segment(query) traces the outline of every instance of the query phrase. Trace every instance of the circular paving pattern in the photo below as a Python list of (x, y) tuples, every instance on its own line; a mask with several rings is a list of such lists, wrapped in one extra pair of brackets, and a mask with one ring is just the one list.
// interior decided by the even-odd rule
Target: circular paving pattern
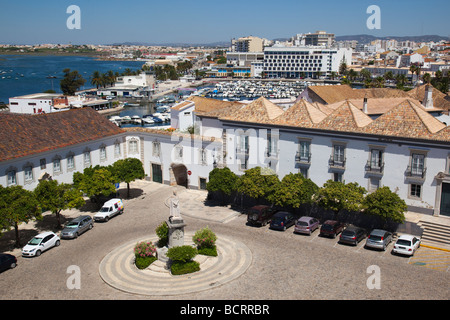
[[(137, 239), (126, 243), (111, 251), (100, 263), (99, 270), (101, 278), (108, 284), (116, 289), (131, 293), (146, 295), (177, 295), (201, 291), (214, 288), (235, 279), (244, 273), (250, 266), (252, 259), (252, 254), (249, 248), (240, 242), (218, 235), (216, 243), (218, 257), (196, 256), (195, 260), (200, 263), (200, 271), (183, 275), (171, 275), (169, 271), (161, 261), (156, 261), (144, 270), (140, 270), (135, 266), (133, 249), (137, 242), (144, 241), (151, 241), (155, 244), (158, 240), (158, 236), (154, 236)], [(194, 234), (185, 233), (185, 245), (193, 245), (191, 239)]]

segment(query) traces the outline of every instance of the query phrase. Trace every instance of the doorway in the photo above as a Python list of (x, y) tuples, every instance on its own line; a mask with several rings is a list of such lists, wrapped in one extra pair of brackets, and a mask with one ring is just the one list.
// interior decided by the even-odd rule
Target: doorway
[(160, 164), (153, 164), (153, 163), (151, 164), (152, 170), (152, 181), (156, 182), (161, 183), (163, 182), (162, 175), (162, 168)]
[(450, 216), (450, 183), (442, 183), (441, 199), (440, 208), (440, 215), (443, 215)]
[(177, 185), (186, 187), (187, 189), (188, 187), (188, 175), (186, 166), (182, 164), (172, 164), (171, 166), (174, 177)]

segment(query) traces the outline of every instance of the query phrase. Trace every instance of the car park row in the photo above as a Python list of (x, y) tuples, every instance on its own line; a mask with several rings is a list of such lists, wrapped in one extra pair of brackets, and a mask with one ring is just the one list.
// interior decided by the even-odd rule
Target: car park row
[(269, 206), (261, 205), (250, 208), (247, 217), (247, 224), (263, 226), (270, 223), (270, 229), (285, 231), (290, 227), (294, 226), (294, 233), (311, 235), (316, 229), (320, 236), (335, 238), (339, 235), (338, 243), (343, 244), (358, 245), (361, 241), (366, 240), (364, 247), (366, 248), (379, 249), (385, 251), (390, 243), (395, 240), (392, 251), (393, 254), (412, 256), (420, 246), (421, 238), (418, 236), (404, 234), (397, 237), (391, 232), (380, 229), (373, 229), (369, 234), (365, 229), (351, 225), (347, 225), (341, 222), (334, 220), (326, 220), (321, 225), (319, 220), (313, 217), (303, 216), (297, 219), (292, 213), (284, 211), (273, 211)]
[[(122, 214), (124, 210), (123, 200), (115, 198), (105, 202), (100, 210), (92, 217), (88, 215), (81, 215), (69, 221), (62, 230), (59, 235), (50, 231), (43, 232), (33, 237), (22, 249), (21, 253), (23, 257), (39, 257), (43, 252), (60, 245), (62, 239), (75, 239), (85, 232), (92, 229), (94, 226), (94, 222), (106, 222), (115, 215)], [(15, 268), (17, 264), (17, 258), (10, 254), (0, 253), (0, 271)]]

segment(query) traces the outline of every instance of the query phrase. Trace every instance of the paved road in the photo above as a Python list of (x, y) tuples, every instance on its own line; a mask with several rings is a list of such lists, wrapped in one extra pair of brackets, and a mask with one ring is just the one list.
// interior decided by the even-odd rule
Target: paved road
[[(356, 247), (337, 244), (336, 240), (318, 237), (316, 233), (311, 236), (293, 234), (293, 227), (284, 232), (246, 226), (246, 217), (242, 215), (224, 223), (195, 218), (195, 211), (184, 217), (187, 224), (186, 231), (193, 232), (208, 225), (216, 233), (241, 241), (252, 251), (252, 262), (247, 271), (237, 279), (218, 287), (205, 291), (174, 296), (165, 296), (164, 299), (195, 299), (208, 300), (213, 299), (234, 300), (345, 299), (446, 299), (450, 297), (449, 284), (450, 272), (423, 267), (410, 263), (412, 259), (390, 255), (390, 248), (385, 252), (364, 249), (362, 242)], [(132, 184), (132, 188), (138, 187), (137, 194), (143, 193), (125, 202), (125, 213), (112, 219), (106, 223), (96, 223), (94, 228), (75, 240), (62, 240), (60, 246), (45, 252), (38, 258), (18, 258), (18, 267), (0, 274), (0, 299), (10, 299), (99, 299), (103, 300), (120, 299), (161, 299), (161, 296), (143, 296), (120, 291), (107, 285), (99, 276), (99, 265), (106, 255), (123, 244), (155, 233), (155, 228), (168, 217), (169, 210), (164, 202), (173, 193), (173, 188), (152, 183)], [(70, 290), (66, 284), (68, 277), (67, 268), (72, 265), (79, 266), (81, 273), (81, 288)], [(366, 282), (373, 273), (367, 273), (368, 266), (379, 266), (381, 289), (369, 289)]]

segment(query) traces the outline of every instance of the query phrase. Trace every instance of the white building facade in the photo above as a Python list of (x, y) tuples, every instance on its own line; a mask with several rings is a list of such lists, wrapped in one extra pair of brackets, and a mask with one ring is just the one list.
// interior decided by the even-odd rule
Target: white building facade
[(328, 75), (332, 72), (338, 72), (342, 62), (346, 62), (347, 66), (351, 65), (352, 49), (344, 48), (339, 49), (318, 47), (277, 47), (273, 46), (264, 48), (264, 72), (267, 78), (287, 78), (316, 77), (319, 75)]

